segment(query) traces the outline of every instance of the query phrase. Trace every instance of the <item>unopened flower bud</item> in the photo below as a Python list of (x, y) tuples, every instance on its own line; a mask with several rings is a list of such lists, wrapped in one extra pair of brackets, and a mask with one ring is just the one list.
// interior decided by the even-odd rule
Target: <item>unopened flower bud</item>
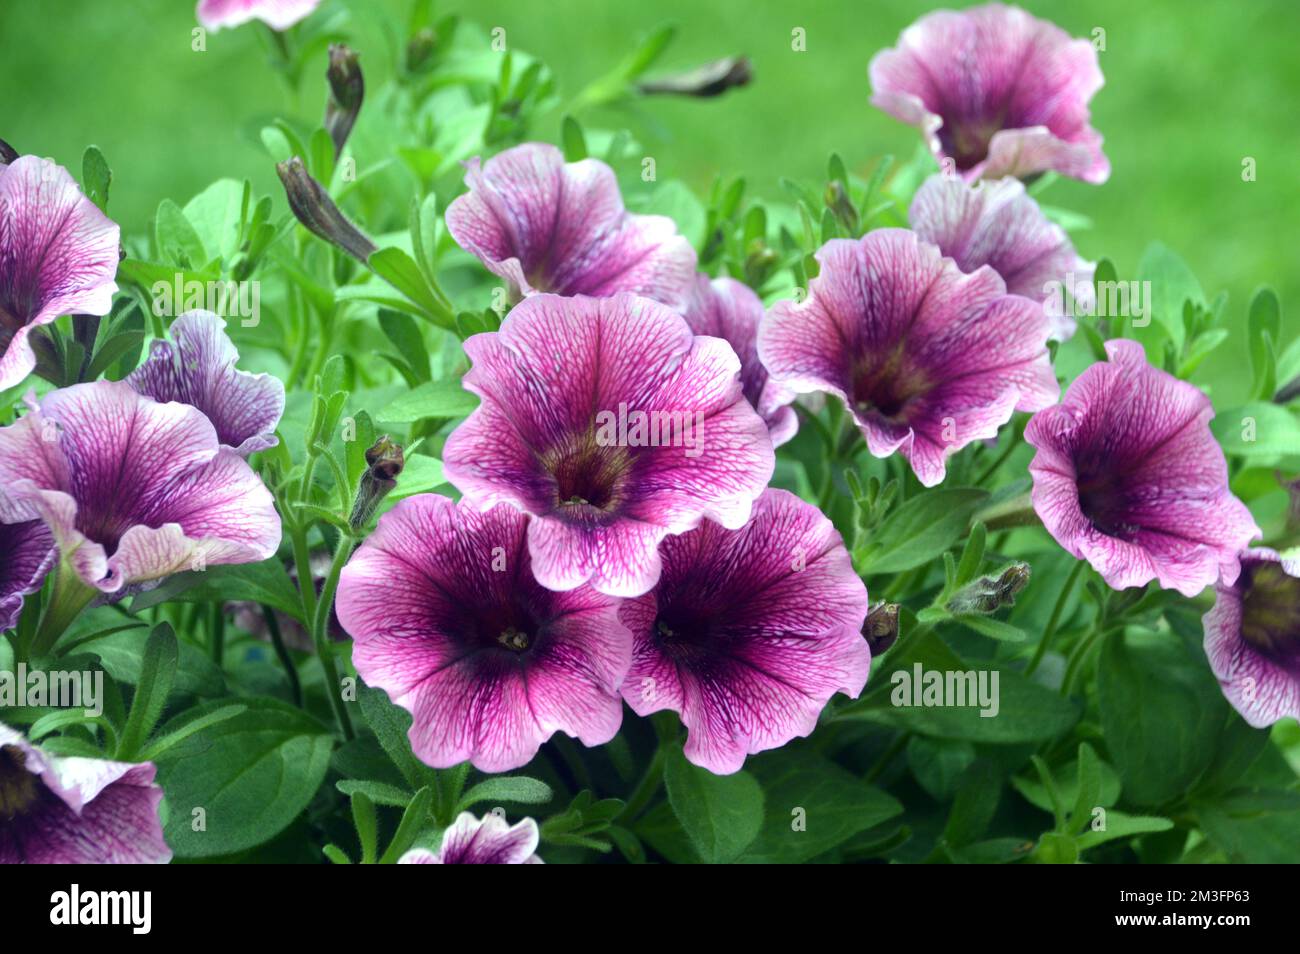
[(982, 576), (956, 592), (946, 605), (946, 609), (954, 614), (973, 613), (985, 615), (992, 614), (1001, 607), (1014, 605), (1015, 597), (1027, 586), (1030, 576), (1030, 566), (1019, 561), (1008, 566), (996, 576)]
[(409, 72), (414, 73), (421, 72), (431, 61), (437, 42), (437, 34), (431, 28), (425, 27), (415, 33), (408, 42), (406, 49), (406, 67)]
[(875, 657), (892, 647), (899, 635), (899, 604), (880, 602), (870, 609), (863, 626), (862, 633), (868, 644), (871, 654)]
[(344, 217), (326, 191), (307, 171), (300, 158), (294, 155), (287, 161), (277, 164), (277, 171), (284, 186), (290, 207), (298, 221), (315, 235), (341, 248), (364, 263), (376, 249), (375, 245)]
[(851, 234), (856, 234), (859, 222), (857, 212), (843, 184), (838, 179), (830, 181), (825, 191), (824, 198), (827, 207), (844, 228)]
[(404, 456), (402, 447), (384, 434), (365, 453), (367, 468), (360, 480), (349, 522), (354, 530), (359, 529), (367, 523), (380, 503), (396, 484), (396, 479), (404, 469)]
[(344, 44), (332, 44), (329, 49), (329, 63), (326, 74), (330, 90), (324, 118), (324, 127), (329, 133), (334, 144), (336, 157), (340, 155), (361, 108), (364, 97), (364, 81), (357, 53)]
[(746, 56), (734, 56), (710, 62), (695, 69), (656, 80), (643, 82), (638, 85), (639, 92), (649, 95), (664, 94), (683, 95), (697, 97), (712, 97), (720, 95), (730, 89), (747, 85), (753, 78), (752, 65)]

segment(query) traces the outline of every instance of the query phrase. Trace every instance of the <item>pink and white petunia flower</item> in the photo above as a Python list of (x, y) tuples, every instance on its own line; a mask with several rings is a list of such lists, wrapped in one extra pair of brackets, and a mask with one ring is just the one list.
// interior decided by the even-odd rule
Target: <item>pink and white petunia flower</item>
[(224, 28), (236, 27), (255, 19), (261, 21), (277, 31), (284, 31), (305, 18), (319, 5), (320, 0), (199, 0), (196, 11), (197, 19), (203, 27), (214, 32)]
[(1092, 183), (1105, 182), (1111, 169), (1102, 149), (1102, 136), (1090, 126), (1089, 100), (1104, 84), (1096, 50), (1089, 40), (1071, 38), (1065, 31), (1016, 7), (993, 3), (960, 11), (941, 10), (928, 13), (902, 32), (897, 47), (876, 53), (869, 66), (873, 104), (903, 122), (919, 129), (937, 160), (969, 180), (1009, 176), (1024, 177), (1050, 170)]
[(114, 280), (119, 258), (119, 229), (82, 192), (66, 169), (44, 159), (26, 154), (7, 166), (0, 164), (0, 391), (17, 385), (35, 368), (36, 358), (28, 337), (37, 328), (52, 322), (61, 315), (73, 313), (107, 315), (117, 286)]
[(642, 716), (667, 708), (679, 712), (688, 732), (685, 757), (719, 775), (739, 771), (747, 755), (774, 748), (811, 733), (826, 702), (838, 691), (857, 698), (867, 681), (872, 655), (861, 631), (868, 612), (868, 591), (855, 572), (839, 533), (819, 510), (784, 490), (770, 489), (757, 501), (751, 521), (736, 531), (708, 521), (692, 532), (666, 539), (661, 549), (665, 571), (654, 591), (624, 603), (619, 613), (634, 635), (634, 656), (621, 692), (631, 708)]
[(631, 660), (631, 636), (617, 618), (618, 601), (586, 587), (561, 593), (543, 588), (533, 578), (526, 540), (529, 517), (506, 505), (484, 512), (437, 495), (424, 494), (405, 499), (387, 513), (342, 571), (336, 607), (341, 625), (354, 638), (353, 662), (366, 684), (385, 690), (392, 702), (413, 714), (409, 737), (415, 755), (437, 769), (468, 761), (484, 772), (501, 772), (527, 764), (546, 740), (560, 730), (590, 746), (606, 743), (618, 732), (622, 715), (617, 689)]
[(1041, 304), (1006, 292), (1002, 278), (987, 266), (966, 275), (935, 246), (904, 229), (879, 229), (858, 240), (831, 239), (817, 253), (820, 270), (803, 302), (779, 301), (768, 312), (759, 330), (758, 353), (773, 378), (799, 393), (823, 391), (841, 397), (865, 438), (870, 452), (878, 458), (901, 452), (922, 484), (930, 487), (944, 480), (947, 458), (973, 441), (994, 437), (1015, 411), (1036, 411), (1053, 403), (1060, 392), (1046, 350), (1051, 327)]
[(542, 292), (603, 297), (629, 291), (675, 307), (683, 307), (695, 276), (696, 254), (687, 239), (677, 233), (675, 222), (664, 216), (626, 213), (614, 173), (607, 164), (592, 158), (566, 164), (559, 149), (546, 143), (528, 143), (504, 151), (481, 165), (477, 158), (466, 163), (468, 192), (454, 200), (445, 212), (448, 230), (460, 246), (478, 257), (488, 269), (508, 282), (514, 298)]
[(528, 298), (510, 311), (499, 332), (475, 335), (464, 343), (473, 364), (463, 384), (482, 398), (481, 404), (446, 440), (444, 475), (473, 503), (483, 508), (506, 502), (535, 516), (527, 531), (533, 571), (543, 586), (563, 591), (586, 584), (613, 596), (636, 596), (648, 591), (660, 576), (659, 543), (666, 536), (695, 528), (704, 517), (739, 528), (773, 473), (775, 461), (767, 426), (745, 399), (740, 380), (740, 362), (730, 345), (718, 338), (694, 335), (681, 315), (649, 299), (625, 294), (606, 299), (544, 295)]
[(0, 520), (42, 519), (51, 530), (61, 555), (86, 585), (114, 594), (129, 584), (153, 582), (178, 571), (218, 564), (258, 562), (276, 553), (282, 528), (270, 492), (242, 458), (221, 444), (211, 422), (196, 408), (180, 403), (159, 403), (137, 393), (125, 382), (98, 381), (51, 392), (38, 403), (29, 397), (29, 411), (12, 425), (0, 429), (0, 477), (8, 496), (0, 501)]
[(757, 351), (757, 333), (765, 310), (760, 299), (747, 285), (730, 278), (711, 279), (701, 273), (696, 279), (683, 316), (695, 334), (722, 338), (732, 346), (741, 362), (741, 384), (746, 399), (767, 423), (774, 447), (780, 446), (794, 436), (798, 428), (798, 417), (791, 405), (796, 393), (773, 381), (759, 359)]
[(1038, 450), (1029, 467), (1033, 480), (1032, 504), (1048, 531), (1071, 555), (1088, 561), (1115, 590), (1144, 585), (1153, 580), (1190, 598), (1221, 578), (1229, 586), (1239, 575), (1239, 554), (1260, 531), (1246, 506), (1229, 491), (1226, 460), (1208, 425), (1215, 413), (1209, 399), (1194, 386), (1148, 364), (1142, 345), (1121, 338), (1105, 342), (1109, 360), (1091, 365), (1070, 386), (1062, 403), (1037, 413), (1026, 427), (1025, 440)]
[(1218, 583), (1215, 606), (1203, 617), (1206, 655), (1227, 699), (1251, 726), (1266, 727), (1285, 717), (1300, 719), (1300, 559), (1284, 557), (1269, 549), (1257, 548), (1241, 553), (1241, 571), (1235, 583)]
[(0, 522), (0, 632), (16, 626), (26, 596), (40, 589), (57, 556), (52, 534), (41, 520), (28, 520), (10, 523)]
[(158, 864), (170, 862), (172, 853), (164, 841), (158, 810), (164, 792), (154, 781), (154, 763), (133, 764), (83, 757), (60, 757), (43, 752), (10, 727), (0, 723), (0, 864)]
[(542, 860), (535, 852), (539, 842), (539, 829), (534, 819), (526, 818), (511, 826), (499, 814), (489, 813), (480, 820), (470, 813), (464, 811), (445, 832), (438, 852), (417, 848), (407, 852), (399, 859), (398, 864), (544, 864)]
[(225, 331), (225, 320), (210, 311), (193, 311), (176, 318), (170, 329), (171, 341), (155, 340), (148, 359), (125, 379), (135, 390), (159, 402), (176, 401), (196, 407), (210, 419), (222, 444), (232, 448), (243, 457), (278, 444), (274, 431), (284, 410), (285, 392), (283, 383), (269, 374), (254, 374), (236, 369), (239, 354)]
[(915, 195), (909, 214), (910, 226), (922, 239), (936, 245), (966, 273), (988, 264), (1002, 277), (1008, 292), (1043, 302), (1052, 323), (1052, 339), (1067, 341), (1078, 327), (1073, 314), (1090, 314), (1093, 306), (1093, 278), (1096, 265), (1079, 257), (1064, 229), (1049, 221), (1018, 179), (1011, 178), (968, 184), (959, 178), (937, 174), (927, 179)]

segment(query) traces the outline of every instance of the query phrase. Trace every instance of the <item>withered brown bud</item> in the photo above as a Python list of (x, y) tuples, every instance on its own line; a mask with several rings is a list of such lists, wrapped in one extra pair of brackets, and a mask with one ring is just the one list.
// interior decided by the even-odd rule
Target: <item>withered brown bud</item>
[(881, 602), (870, 608), (862, 629), (862, 633), (867, 642), (873, 657), (888, 650), (897, 640), (899, 633), (899, 604)]
[(1028, 584), (1031, 571), (1028, 563), (1018, 562), (1009, 565), (996, 576), (981, 576), (956, 592), (945, 606), (951, 613), (966, 613), (991, 614), (1001, 607), (1014, 605), (1015, 598)]
[(706, 98), (720, 95), (730, 89), (746, 86), (753, 78), (752, 64), (746, 56), (733, 56), (707, 63), (695, 69), (654, 80), (642, 82), (638, 86), (638, 91), (647, 95), (671, 94)]
[(380, 503), (396, 484), (396, 479), (404, 468), (404, 449), (384, 434), (365, 453), (365, 459), (368, 465), (360, 480), (349, 521), (351, 527), (356, 531), (367, 523)]
[(336, 158), (340, 155), (360, 111), (364, 98), (364, 81), (357, 53), (344, 44), (332, 44), (329, 49), (329, 63), (326, 75), (330, 90), (324, 117), (324, 127), (329, 133), (334, 144)]
[(298, 221), (315, 235), (341, 248), (363, 263), (375, 252), (376, 246), (362, 233), (346, 219), (325, 190), (307, 171), (300, 158), (295, 156), (275, 166), (284, 186), (290, 207)]

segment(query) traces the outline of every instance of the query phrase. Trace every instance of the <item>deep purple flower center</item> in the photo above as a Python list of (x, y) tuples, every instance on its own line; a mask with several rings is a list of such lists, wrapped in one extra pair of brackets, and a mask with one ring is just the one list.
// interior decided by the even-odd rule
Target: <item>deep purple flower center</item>
[(624, 498), (624, 489), (632, 460), (624, 447), (596, 445), (593, 433), (577, 448), (560, 450), (550, 455), (545, 464), (554, 482), (555, 504), (554, 513), (574, 522), (598, 523), (614, 514)]
[(37, 776), (25, 768), (26, 754), (17, 746), (0, 746), (0, 818), (7, 822), (28, 812), (39, 798), (40, 790)]
[(1080, 468), (1078, 483), (1079, 505), (1083, 514), (1098, 531), (1113, 538), (1124, 540), (1132, 540), (1140, 530), (1140, 526), (1130, 521), (1130, 505), (1122, 486), (1124, 475), (1115, 473), (1113, 469), (1098, 468), (1101, 472), (1093, 474), (1091, 468)]
[(11, 309), (3, 299), (3, 292), (0, 290), (0, 356), (6, 351), (18, 330), (24, 326), (25, 320), (18, 316), (28, 313), (23, 309)]
[(515, 654), (522, 654), (534, 645), (541, 631), (541, 627), (535, 615), (522, 600), (514, 599), (504, 604), (466, 608), (463, 630), (468, 647), (472, 650), (506, 650)]
[(911, 402), (927, 393), (931, 387), (924, 375), (909, 364), (900, 344), (882, 361), (856, 368), (852, 378), (852, 398), (859, 416), (874, 415), (890, 422), (902, 421)]
[(709, 609), (677, 604), (670, 604), (661, 607), (655, 622), (655, 635), (662, 648), (671, 655), (689, 654), (709, 644), (717, 635), (716, 621), (720, 617), (717, 608)]
[(1244, 591), (1241, 626), (1243, 639), (1267, 658), (1300, 676), (1300, 579), (1287, 574), (1277, 562), (1244, 563), (1240, 585)]
[(993, 134), (1004, 128), (1005, 116), (1000, 115), (993, 118), (966, 120), (944, 118), (943, 125), (937, 133), (944, 153), (953, 158), (959, 171), (966, 171), (986, 159)]

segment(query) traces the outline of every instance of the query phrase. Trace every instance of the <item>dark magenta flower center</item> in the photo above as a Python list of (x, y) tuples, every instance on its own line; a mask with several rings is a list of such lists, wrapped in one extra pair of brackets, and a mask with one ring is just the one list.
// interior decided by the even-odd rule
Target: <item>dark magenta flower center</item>
[(909, 362), (900, 344), (882, 361), (855, 369), (852, 380), (852, 399), (859, 416), (874, 415), (891, 422), (903, 420), (911, 402), (929, 392), (930, 386), (924, 375)]
[(579, 447), (554, 452), (546, 463), (555, 485), (555, 514), (575, 522), (599, 523), (615, 514), (624, 497), (624, 489), (631, 461), (625, 448), (614, 446), (604, 447), (595, 443), (594, 435), (590, 435)]
[(40, 794), (39, 779), (25, 767), (26, 757), (24, 752), (16, 746), (1, 746), (0, 751), (0, 818), (7, 822), (27, 812), (38, 800)]
[(1300, 676), (1300, 579), (1287, 574), (1277, 562), (1244, 563), (1239, 584), (1244, 590), (1241, 627), (1243, 639), (1267, 658)]
[(4, 354), (17, 331), (25, 325), (25, 319), (20, 317), (28, 312), (20, 308), (16, 309), (10, 308), (0, 291), (0, 355)]
[(670, 654), (690, 654), (706, 646), (718, 635), (716, 624), (719, 610), (678, 604), (662, 606), (655, 622), (655, 635), (661, 646)]
[(542, 628), (532, 611), (520, 600), (512, 600), (508, 603), (492, 606), (483, 606), (467, 609), (464, 629), (469, 647), (475, 650), (503, 649), (515, 653), (523, 653), (534, 644)]
[(1079, 505), (1083, 514), (1098, 531), (1113, 538), (1131, 541), (1142, 528), (1131, 522), (1130, 503), (1123, 489), (1124, 476), (1102, 466), (1097, 468), (1080, 467), (1078, 479)]

